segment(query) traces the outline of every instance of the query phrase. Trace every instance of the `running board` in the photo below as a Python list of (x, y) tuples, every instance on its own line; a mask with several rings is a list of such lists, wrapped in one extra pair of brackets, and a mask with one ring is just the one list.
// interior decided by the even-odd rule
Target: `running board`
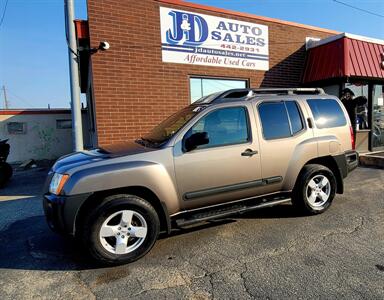
[(187, 226), (206, 221), (214, 219), (219, 219), (228, 217), (236, 214), (240, 214), (262, 208), (269, 207), (285, 203), (291, 202), (291, 198), (287, 198), (281, 199), (274, 199), (266, 202), (264, 198), (262, 201), (256, 204), (251, 205), (247, 204), (233, 204), (233, 205), (221, 208), (213, 208), (207, 209), (202, 212), (187, 212), (183, 213), (183, 217), (179, 216), (175, 221), (177, 227), (182, 227)]

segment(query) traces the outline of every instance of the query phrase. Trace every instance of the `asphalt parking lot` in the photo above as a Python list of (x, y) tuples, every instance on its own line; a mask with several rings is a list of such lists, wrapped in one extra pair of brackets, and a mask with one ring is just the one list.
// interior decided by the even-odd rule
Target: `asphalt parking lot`
[(325, 299), (384, 299), (384, 170), (363, 168), (357, 168), (346, 181), (346, 194), (337, 196), (331, 208), (322, 215), (310, 217), (299, 216), (289, 204), (265, 209), (235, 218), (204, 224), (196, 228), (177, 232), (169, 237), (162, 237), (147, 256), (133, 264), (111, 268), (96, 268), (73, 241), (56, 236), (46, 227), (39, 195), (47, 170), (39, 169), (17, 172), (8, 186), (0, 191), (0, 299), (86, 299), (99, 298), (122, 299), (213, 299), (291, 299)]

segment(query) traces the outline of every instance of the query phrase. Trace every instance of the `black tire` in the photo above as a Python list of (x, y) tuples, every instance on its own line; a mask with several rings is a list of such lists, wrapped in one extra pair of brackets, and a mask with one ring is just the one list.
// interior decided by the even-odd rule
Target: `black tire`
[[(301, 171), (292, 194), (292, 203), (303, 213), (309, 215), (313, 215), (322, 213), (329, 208), (335, 196), (336, 190), (336, 179), (332, 171), (328, 168), (322, 165), (314, 164), (305, 165)], [(319, 181), (325, 176), (330, 184), (323, 187), (322, 188)], [(313, 186), (313, 182), (319, 185), (313, 190), (309, 184)], [(325, 197), (321, 192), (323, 192), (327, 195), (329, 194), (328, 198)], [(317, 200), (309, 200), (314, 198)]]
[[(142, 257), (149, 252), (155, 243), (159, 234), (160, 224), (158, 215), (156, 211), (150, 203), (143, 199), (134, 195), (119, 194), (107, 197), (85, 218), (81, 231), (82, 242), (95, 260), (104, 265), (118, 265), (132, 262)], [(137, 213), (145, 219), (147, 229), (147, 233), (141, 244), (136, 249), (131, 252), (123, 254), (117, 254), (109, 252), (102, 244), (99, 234), (103, 223), (111, 216), (123, 210), (129, 210)], [(126, 239), (130, 234), (118, 232), (120, 237), (126, 234)], [(114, 240), (117, 241), (117, 236), (110, 239)], [(109, 247), (107, 241), (104, 241), (106, 246)], [(129, 236), (128, 243), (130, 239), (136, 239)], [(131, 229), (127, 227), (125, 230)]]
[(3, 187), (9, 180), (12, 176), (13, 175), (13, 171), (12, 166), (5, 162), (0, 162), (0, 187)]

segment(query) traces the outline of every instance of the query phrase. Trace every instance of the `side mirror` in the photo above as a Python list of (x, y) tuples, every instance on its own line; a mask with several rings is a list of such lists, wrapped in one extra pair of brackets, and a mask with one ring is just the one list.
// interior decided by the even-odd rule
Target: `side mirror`
[(208, 133), (206, 132), (198, 132), (193, 134), (187, 138), (185, 140), (184, 146), (186, 151), (188, 152), (193, 150), (197, 148), (198, 146), (208, 144), (209, 142)]

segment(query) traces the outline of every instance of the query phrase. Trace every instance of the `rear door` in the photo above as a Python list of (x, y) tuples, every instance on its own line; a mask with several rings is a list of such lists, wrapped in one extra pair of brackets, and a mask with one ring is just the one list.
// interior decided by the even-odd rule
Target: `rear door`
[(255, 105), (256, 117), (259, 124), (260, 146), (262, 173), (263, 179), (274, 178), (275, 183), (264, 187), (263, 193), (291, 190), (295, 182), (298, 173), (305, 162), (317, 156), (317, 143), (313, 138), (314, 134), (312, 129), (308, 127), (306, 117), (306, 107), (298, 101), (288, 99), (285, 100), (261, 101)]

